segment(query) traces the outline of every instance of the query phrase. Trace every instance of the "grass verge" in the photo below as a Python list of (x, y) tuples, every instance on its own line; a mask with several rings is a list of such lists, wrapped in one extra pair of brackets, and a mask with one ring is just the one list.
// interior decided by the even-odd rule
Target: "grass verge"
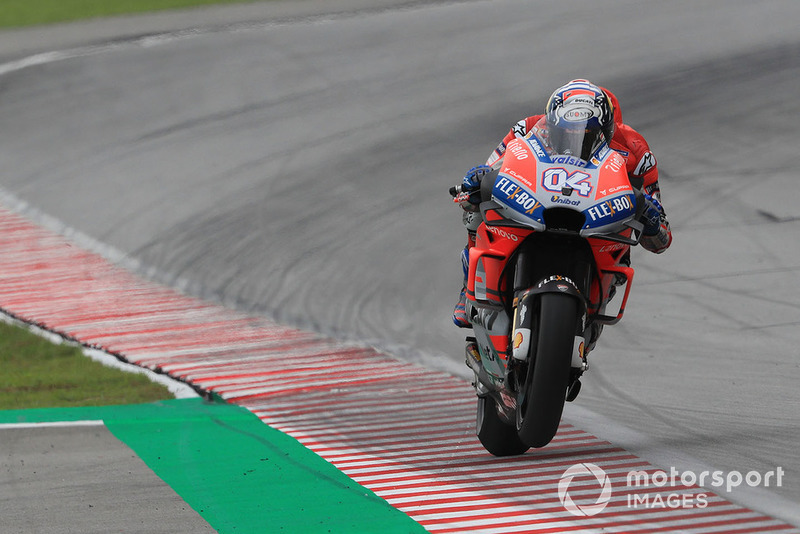
[(130, 14), (217, 4), (250, 3), (259, 0), (3, 0), (0, 12), (0, 28), (27, 26), (46, 24), (107, 16)]
[(85, 356), (79, 347), (67, 343), (57, 344), (30, 332), (25, 328), (0, 322), (0, 367), (2, 374), (0, 380), (0, 410), (15, 409), (96, 406), (143, 403), (174, 398), (164, 386), (152, 382), (144, 376), (107, 367)]

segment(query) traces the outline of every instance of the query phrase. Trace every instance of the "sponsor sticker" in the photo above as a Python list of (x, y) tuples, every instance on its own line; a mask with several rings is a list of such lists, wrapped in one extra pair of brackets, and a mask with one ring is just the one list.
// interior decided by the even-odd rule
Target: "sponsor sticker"
[(628, 195), (624, 196), (621, 196), (596, 204), (586, 210), (587, 215), (590, 217), (592, 222), (607, 218), (613, 217), (619, 213), (630, 211), (633, 207), (632, 203)]
[(572, 107), (565, 110), (562, 116), (566, 120), (570, 122), (583, 122), (588, 120), (594, 117), (595, 113), (594, 109), (587, 107)]
[(556, 195), (553, 195), (550, 200), (554, 203), (568, 205), (577, 206), (581, 204), (580, 200), (573, 200)]
[(634, 176), (641, 176), (645, 174), (656, 166), (656, 160), (654, 154), (648, 150), (643, 156), (638, 163), (633, 173)]
[(522, 332), (518, 331), (517, 331), (514, 338), (513, 343), (513, 348), (518, 350), (524, 340)]
[(504, 176), (500, 176), (495, 185), (495, 193), (498, 198), (504, 198), (507, 200), (513, 200), (526, 214), (530, 215), (542, 205), (531, 194), (515, 182)]
[(519, 240), (518, 236), (501, 228), (493, 226), (487, 226), (488, 231), (503, 238), (516, 242)]

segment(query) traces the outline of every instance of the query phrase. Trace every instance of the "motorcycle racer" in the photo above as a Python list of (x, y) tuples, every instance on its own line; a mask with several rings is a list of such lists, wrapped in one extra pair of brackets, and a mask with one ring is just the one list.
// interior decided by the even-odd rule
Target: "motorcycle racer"
[(579, 164), (585, 164), (607, 146), (623, 156), (631, 185), (642, 191), (645, 205), (640, 220), (644, 226), (640, 243), (646, 249), (659, 255), (671, 245), (672, 235), (661, 200), (656, 159), (643, 136), (623, 121), (617, 98), (613, 93), (586, 80), (576, 79), (557, 89), (548, 100), (544, 114), (531, 116), (517, 122), (494, 150), (484, 165), (475, 166), (467, 172), (462, 182), (461, 193), (456, 199), (464, 209), (463, 222), (468, 231), (468, 243), (461, 253), (464, 276), (464, 284), (453, 314), (453, 322), (462, 329), (471, 327), (466, 314), (466, 281), (469, 264), (469, 250), (475, 243), (475, 232), (482, 221), (479, 209), (481, 181), (484, 176), (501, 168), (508, 143), (514, 139), (536, 135), (549, 153), (573, 156)]

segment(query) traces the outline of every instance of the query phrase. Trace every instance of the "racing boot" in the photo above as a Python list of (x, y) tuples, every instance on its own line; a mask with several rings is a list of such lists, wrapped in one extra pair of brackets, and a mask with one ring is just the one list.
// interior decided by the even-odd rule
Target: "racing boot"
[(471, 325), (468, 320), (465, 309), (466, 301), (466, 288), (462, 287), (460, 294), (459, 299), (454, 309), (453, 316), (453, 321), (455, 325), (461, 328), (471, 328)]

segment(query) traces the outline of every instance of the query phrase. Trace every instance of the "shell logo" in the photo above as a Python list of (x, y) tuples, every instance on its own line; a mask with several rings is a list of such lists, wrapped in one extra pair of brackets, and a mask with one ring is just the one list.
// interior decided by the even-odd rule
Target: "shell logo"
[(518, 349), (521, 345), (523, 341), (523, 335), (521, 332), (517, 332), (513, 340), (513, 347), (514, 349)]

